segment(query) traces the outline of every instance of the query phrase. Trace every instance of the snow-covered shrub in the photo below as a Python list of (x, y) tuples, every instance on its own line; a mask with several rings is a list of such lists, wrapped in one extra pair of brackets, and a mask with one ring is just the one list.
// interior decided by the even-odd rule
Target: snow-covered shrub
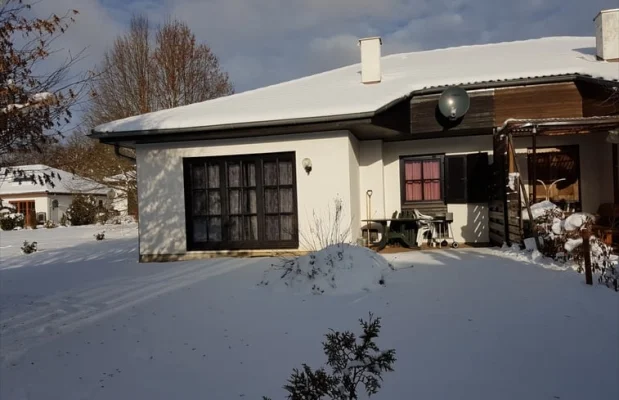
[(607, 245), (598, 239), (592, 243), (591, 251), (592, 255), (591, 261), (594, 269), (599, 271), (600, 275), (598, 279), (599, 283), (605, 284), (606, 286), (614, 288), (615, 291), (619, 291), (619, 268), (617, 255), (612, 254), (612, 247)]
[(97, 241), (99, 241), (104, 240), (105, 236), (105, 231), (104, 231), (97, 233), (93, 235)]
[[(592, 232), (595, 219), (593, 215), (585, 213), (574, 213), (568, 216), (557, 207), (545, 207), (534, 216), (537, 226), (538, 234), (541, 240), (541, 251), (543, 255), (558, 261), (572, 262), (576, 264), (578, 272), (584, 272), (584, 250), (582, 233), (583, 229)], [(593, 270), (601, 273), (600, 281), (615, 287), (619, 274), (617, 270), (617, 256), (612, 254), (612, 248), (592, 234), (589, 240), (591, 264)], [(547, 201), (542, 203), (552, 203)]]
[[(332, 331), (327, 334), (323, 347), (324, 352), (327, 357), (327, 365), (330, 371), (321, 368), (314, 370), (306, 364), (302, 364), (302, 369), (294, 369), (284, 388), (288, 393), (288, 399), (319, 400), (323, 399), (342, 400), (358, 399), (361, 384), (368, 397), (376, 394), (381, 387), (383, 372), (393, 372), (393, 366), (396, 360), (394, 349), (381, 351), (374, 341), (379, 335), (381, 326), (379, 318), (374, 319), (370, 312), (369, 321), (359, 320), (363, 330), (362, 334), (357, 338), (355, 334), (348, 331), (342, 332)], [(262, 400), (269, 400), (266, 396)]]
[(64, 227), (68, 226), (69, 223), (68, 218), (66, 214), (63, 214), (60, 220), (60, 225)]
[(113, 216), (108, 219), (107, 224), (119, 225), (122, 224), (131, 224), (136, 222), (136, 220), (134, 216), (128, 215), (115, 215), (117, 216)]
[(19, 213), (3, 213), (0, 219), (0, 228), (5, 231), (10, 230), (17, 228), (24, 228), (25, 220), (23, 214)]
[(44, 223), (44, 227), (47, 229), (52, 229), (57, 227), (57, 225), (54, 221), (50, 220), (48, 220)]
[(66, 213), (67, 219), (71, 224), (73, 226), (88, 225), (93, 224), (97, 221), (98, 215), (101, 211), (97, 201), (92, 195), (76, 195)]
[(25, 241), (24, 240), (23, 245), (21, 248), (22, 253), (26, 254), (30, 254), (37, 251), (37, 242), (35, 241), (31, 243), (27, 242), (29, 241)]
[(306, 255), (289, 259), (283, 259), (278, 263), (273, 264), (265, 273), (263, 279), (258, 285), (271, 287), (275, 290), (292, 291), (303, 294), (349, 294), (378, 289), (386, 284), (386, 277), (394, 269), (381, 255), (367, 248), (354, 245), (340, 243)]
[(340, 243), (347, 243), (350, 235), (350, 223), (344, 224), (344, 214), (343, 201), (339, 198), (334, 199), (333, 206), (328, 207), (326, 216), (319, 215), (315, 210), (312, 213), (312, 217), (309, 223), (309, 228), (307, 232), (300, 231), (300, 240), (302, 245), (306, 248), (315, 251)]
[(99, 208), (97, 213), (96, 216), (96, 223), (103, 225), (107, 223), (109, 218), (109, 212), (107, 209), (103, 208)]

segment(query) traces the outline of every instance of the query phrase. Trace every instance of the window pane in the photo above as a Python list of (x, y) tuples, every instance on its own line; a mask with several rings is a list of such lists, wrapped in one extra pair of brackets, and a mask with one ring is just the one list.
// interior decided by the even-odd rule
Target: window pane
[(406, 186), (406, 201), (419, 201), (423, 200), (422, 193), (422, 186), (421, 182), (413, 182), (411, 183), (407, 183)]
[(266, 240), (271, 241), (275, 241), (279, 240), (279, 235), (280, 231), (279, 226), (279, 216), (265, 216), (265, 230)]
[(292, 240), (294, 231), (293, 228), (293, 216), (289, 215), (282, 215), (281, 218), (281, 240)]
[(245, 213), (249, 213), (253, 214), (257, 213), (257, 203), (256, 190), (254, 189), (249, 189), (244, 191), (244, 202), (243, 209)]
[(278, 200), (278, 193), (277, 189), (266, 189), (264, 190), (265, 196), (265, 209), (266, 213), (278, 213), (279, 211)]
[(280, 185), (290, 185), (293, 183), (292, 168), (292, 163), (289, 161), (280, 161), (279, 164), (279, 181)]
[(220, 192), (211, 190), (210, 192), (209, 190), (208, 200), (209, 198), (208, 207), (208, 214), (211, 215), (220, 215), (221, 213), (221, 203)]
[(424, 190), (424, 200), (440, 200), (441, 198), (441, 194), (440, 187), (441, 189), (440, 181), (425, 181), (423, 186)]
[(192, 214), (195, 215), (202, 215), (206, 214), (206, 192), (203, 190), (199, 190), (197, 191), (193, 191), (192, 194), (193, 209)]
[(228, 228), (229, 236), (229, 240), (234, 241), (240, 241), (241, 239), (241, 217), (235, 216), (233, 216), (229, 218), (229, 224)]
[(280, 197), (280, 212), (284, 212), (289, 213), (293, 212), (293, 190), (289, 188), (283, 188), (279, 190)]
[(419, 161), (406, 161), (405, 164), (405, 179), (408, 180), (417, 180), (421, 179), (421, 164), (423, 164)]
[(193, 238), (194, 242), (207, 242), (207, 227), (206, 218), (193, 218)]
[(240, 200), (240, 190), (229, 190), (228, 194), (229, 200), (229, 213), (232, 214), (241, 214), (242, 212)]
[(196, 189), (200, 189), (205, 188), (206, 182), (205, 170), (203, 165), (194, 165), (191, 167), (192, 175), (192, 188)]
[(213, 242), (217, 242), (222, 240), (221, 222), (221, 218), (219, 217), (210, 217), (208, 223), (208, 240)]
[(240, 185), (240, 173), (241, 171), (240, 164), (236, 163), (228, 163), (228, 186), (231, 187), (239, 187)]
[(244, 166), (244, 180), (243, 185), (247, 187), (248, 186), (252, 186), (250, 187), (256, 186), (256, 173), (255, 164), (253, 163), (245, 163)]
[(213, 189), (214, 188), (218, 188), (220, 187), (219, 182), (220, 184), (220, 176), (219, 165), (217, 164), (209, 164), (208, 167), (208, 187)]
[(258, 229), (257, 216), (252, 216), (250, 217), (244, 217), (243, 236), (245, 240), (258, 240)]
[(423, 164), (423, 176), (424, 180), (431, 179), (440, 179), (440, 162), (437, 160), (431, 160), (429, 161), (424, 161)]
[(270, 186), (274, 186), (278, 184), (277, 171), (277, 164), (274, 162), (265, 162), (264, 165), (264, 184)]

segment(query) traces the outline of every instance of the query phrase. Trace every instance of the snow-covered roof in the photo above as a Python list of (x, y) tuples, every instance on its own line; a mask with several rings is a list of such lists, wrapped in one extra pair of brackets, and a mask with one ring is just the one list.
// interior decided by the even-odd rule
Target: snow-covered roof
[[(31, 193), (58, 193), (69, 194), (76, 193), (106, 195), (110, 189), (89, 179), (62, 170), (39, 164), (10, 167), (6, 168), (0, 168), (0, 195), (9, 195)], [(37, 184), (27, 179), (16, 179), (12, 171), (19, 170), (24, 171), (26, 176), (34, 175), (37, 180)], [(51, 177), (51, 182), (46, 182), (40, 183), (38, 177), (42, 177), (45, 174)]]
[(608, 80), (619, 80), (619, 64), (596, 60), (595, 54), (595, 37), (549, 37), (540, 39), (459, 47), (384, 56), (381, 61), (382, 82), (374, 84), (361, 84), (360, 64), (353, 65), (274, 85), (203, 102), (122, 119), (95, 127), (95, 133), (186, 129), (204, 127), (224, 127), (238, 124), (259, 123), (371, 113), (415, 91), (433, 87), (530, 78), (566, 75), (581, 75)]
[(112, 183), (113, 182), (122, 182), (130, 180), (136, 180), (137, 178), (137, 174), (135, 170), (131, 170), (124, 173), (122, 173), (108, 177), (104, 178), (104, 181)]

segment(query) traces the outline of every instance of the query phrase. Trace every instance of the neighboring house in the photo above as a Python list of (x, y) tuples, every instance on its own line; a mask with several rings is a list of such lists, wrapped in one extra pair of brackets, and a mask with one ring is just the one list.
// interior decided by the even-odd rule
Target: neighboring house
[(104, 180), (114, 192), (113, 199), (112, 197), (110, 206), (122, 216), (133, 215), (134, 217), (137, 213), (137, 204), (135, 191), (137, 175), (135, 171), (126, 171), (128, 172), (115, 175), (104, 179)]
[[(104, 205), (107, 201), (109, 189), (93, 181), (65, 171), (43, 165), (24, 165), (0, 169), (0, 196), (3, 204), (8, 203), (15, 207), (16, 212), (25, 214), (27, 225), (33, 221), (29, 220), (35, 215), (36, 220), (40, 223), (50, 220), (58, 223), (70, 205), (75, 194), (87, 194), (94, 195)], [(49, 182), (40, 182), (38, 178), (44, 175), (50, 176)], [(24, 176), (12, 172), (17, 170), (24, 171)], [(37, 182), (31, 181), (33, 175)]]
[[(371, 189), (371, 218), (391, 217), (394, 212), (415, 209), (427, 214), (453, 212), (453, 230), (457, 241), (482, 244), (521, 241), (524, 224), (521, 212), (535, 192), (536, 201), (546, 196), (536, 181), (540, 178), (547, 185), (560, 178), (568, 179), (550, 188), (552, 200), (564, 202), (566, 207), (595, 212), (600, 203), (618, 201), (617, 145), (607, 142), (608, 131), (619, 127), (619, 102), (608, 98), (618, 94), (619, 64), (619, 10), (607, 10), (596, 16), (597, 37), (556, 37), (380, 56), (380, 38), (360, 39), (362, 63), (284, 83), (195, 104), (114, 121), (94, 128), (92, 136), (114, 146), (135, 148), (137, 154), (140, 254), (141, 261), (202, 257), (217, 254), (272, 254), (276, 251), (303, 251), (317, 217), (327, 223), (334, 199), (341, 198), (346, 221), (350, 221), (350, 241), (359, 239), (368, 204), (366, 193)], [(470, 97), (470, 108), (464, 117), (453, 122), (437, 113), (438, 97), (450, 86), (464, 87)], [(508, 180), (518, 164), (525, 187), (525, 194), (510, 189)], [(513, 203), (513, 192), (523, 196)], [(515, 147), (507, 146), (512, 137)]]

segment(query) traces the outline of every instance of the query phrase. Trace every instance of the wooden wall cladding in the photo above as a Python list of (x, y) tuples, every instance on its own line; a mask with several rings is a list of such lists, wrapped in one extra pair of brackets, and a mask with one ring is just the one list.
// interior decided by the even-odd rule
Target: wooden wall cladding
[(438, 111), (438, 100), (441, 95), (435, 95), (414, 97), (410, 103), (410, 133), (417, 134), (435, 132), (472, 130), (490, 128), (493, 126), (495, 118), (494, 113), (494, 99), (491, 91), (477, 92), (470, 93), (471, 101), (469, 110), (463, 118), (457, 121), (452, 122), (443, 117)]
[(500, 127), (508, 118), (517, 118), (521, 119), (530, 118), (575, 118), (583, 116), (583, 101), (580, 93), (574, 82), (569, 83), (542, 85), (514, 88), (496, 89), (494, 97), (495, 115), (495, 125)]
[(619, 92), (613, 91), (612, 87), (606, 87), (588, 82), (577, 82), (576, 86), (582, 97), (582, 109), (584, 117), (615, 115), (619, 114)]

